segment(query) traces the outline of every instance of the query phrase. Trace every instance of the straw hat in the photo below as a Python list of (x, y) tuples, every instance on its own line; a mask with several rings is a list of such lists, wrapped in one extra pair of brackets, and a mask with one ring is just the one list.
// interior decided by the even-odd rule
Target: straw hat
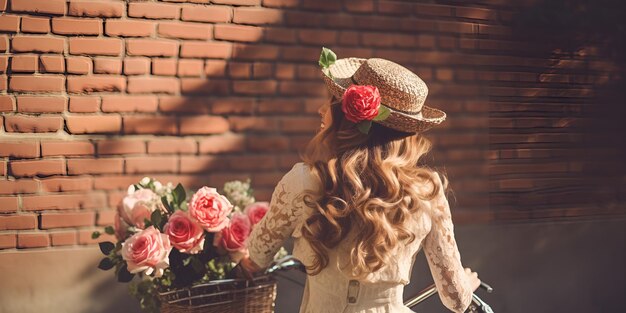
[(400, 131), (409, 132), (422, 132), (444, 121), (447, 113), (424, 105), (428, 92), (426, 84), (417, 75), (401, 65), (385, 59), (377, 58), (351, 58), (338, 59), (328, 67), (331, 77), (322, 71), (323, 78), (330, 92), (340, 100), (346, 89), (352, 85), (372, 85), (378, 88), (381, 99), (381, 103), (388, 107), (391, 112), (386, 119), (375, 122)]

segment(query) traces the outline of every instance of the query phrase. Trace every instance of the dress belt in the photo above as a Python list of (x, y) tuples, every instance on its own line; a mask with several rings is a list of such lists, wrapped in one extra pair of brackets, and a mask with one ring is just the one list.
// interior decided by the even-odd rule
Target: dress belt
[(347, 305), (374, 304), (403, 303), (403, 292), (404, 286), (401, 284), (393, 284), (377, 283), (373, 284), (369, 283), (362, 283), (356, 280), (351, 280), (348, 282), (347, 295)]

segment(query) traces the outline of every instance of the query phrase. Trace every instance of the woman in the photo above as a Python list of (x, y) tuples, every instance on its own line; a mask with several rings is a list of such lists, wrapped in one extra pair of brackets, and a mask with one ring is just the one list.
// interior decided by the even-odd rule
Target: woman
[(248, 241), (249, 257), (242, 260), (241, 265), (247, 272), (257, 272), (268, 266), (277, 250), (289, 236), (295, 237), (293, 254), (306, 266), (308, 274), (300, 312), (413, 312), (402, 304), (403, 286), (409, 283), (411, 271), (417, 251), (423, 246), (440, 298), (445, 306), (455, 312), (463, 312), (470, 305), (472, 292), (481, 284), (477, 274), (462, 266), (454, 235), (449, 206), (444, 191), (446, 185), (435, 172), (417, 163), (430, 149), (432, 144), (420, 133), (446, 119), (444, 112), (423, 105), (427, 94), (426, 85), (419, 77), (407, 69), (391, 61), (375, 58), (369, 59), (344, 58), (323, 69), (323, 77), (334, 98), (320, 109), (322, 120), (321, 129), (307, 146), (301, 163), (297, 163), (279, 182), (272, 196), (269, 212), (254, 229)]

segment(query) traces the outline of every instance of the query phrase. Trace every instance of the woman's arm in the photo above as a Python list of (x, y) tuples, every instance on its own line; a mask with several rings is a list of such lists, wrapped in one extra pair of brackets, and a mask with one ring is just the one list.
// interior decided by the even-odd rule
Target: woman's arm
[(427, 260), (441, 300), (444, 305), (453, 312), (464, 312), (470, 305), (474, 289), (468, 275), (462, 265), (459, 251), (454, 236), (453, 225), (449, 205), (444, 193), (442, 184), (439, 176), (435, 173), (435, 181), (440, 187), (440, 191), (436, 198), (431, 201), (431, 217), (432, 225), (431, 230), (424, 240), (423, 245)]
[(241, 264), (242, 268), (250, 273), (258, 272), (268, 267), (273, 260), (274, 256), (278, 251), (285, 241), (293, 232), (301, 213), (303, 204), (296, 201), (296, 197), (303, 189), (303, 163), (297, 163), (289, 172), (284, 175), (275, 188), (272, 195), (270, 203), (270, 209), (259, 223), (254, 226), (247, 243), (249, 256), (241, 260)]

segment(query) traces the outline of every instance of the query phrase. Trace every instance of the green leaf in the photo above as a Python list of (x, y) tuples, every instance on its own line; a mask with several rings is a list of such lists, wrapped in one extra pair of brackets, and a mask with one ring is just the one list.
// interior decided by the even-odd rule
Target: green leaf
[(173, 191), (174, 198), (177, 205), (178, 203), (179, 207), (186, 199), (186, 193), (184, 188), (179, 182)]
[(96, 239), (100, 237), (101, 233), (98, 231), (94, 231), (93, 233), (92, 231), (91, 237), (92, 239)]
[(113, 268), (114, 264), (109, 258), (103, 258), (100, 262), (98, 266), (99, 269), (104, 270), (108, 270), (112, 268)]
[(161, 214), (159, 210), (155, 210), (151, 215), (151, 219), (150, 220), (152, 224), (160, 230), (161, 230), (161, 224), (162, 218)]
[(337, 58), (336, 54), (331, 50), (323, 46), (318, 63), (322, 68), (326, 68), (330, 67), (330, 65), (334, 64)]
[(169, 213), (173, 213), (174, 211), (174, 210), (168, 201), (167, 197), (162, 195), (161, 200), (162, 203)]
[(357, 125), (358, 130), (362, 133), (366, 134), (368, 133), (370, 128), (371, 128), (372, 123), (373, 122), (369, 120), (366, 120), (359, 122)]
[(372, 120), (376, 121), (380, 121), (384, 120), (390, 115), (391, 111), (386, 106), (382, 105), (380, 105), (378, 115)]
[(110, 235), (114, 235), (115, 234), (115, 230), (112, 226), (108, 226), (104, 228), (105, 232), (106, 233)]
[(109, 255), (111, 251), (115, 248), (115, 245), (111, 242), (102, 242), (98, 244), (101, 251), (104, 255)]
[(123, 264), (119, 269), (117, 273), (117, 278), (118, 282), (122, 282), (126, 283), (131, 281), (135, 275), (136, 274), (132, 274), (128, 271), (127, 266), (126, 264)]
[(203, 273), (206, 271), (205, 267), (199, 259), (194, 257), (191, 257), (191, 264), (195, 272), (199, 273)]

